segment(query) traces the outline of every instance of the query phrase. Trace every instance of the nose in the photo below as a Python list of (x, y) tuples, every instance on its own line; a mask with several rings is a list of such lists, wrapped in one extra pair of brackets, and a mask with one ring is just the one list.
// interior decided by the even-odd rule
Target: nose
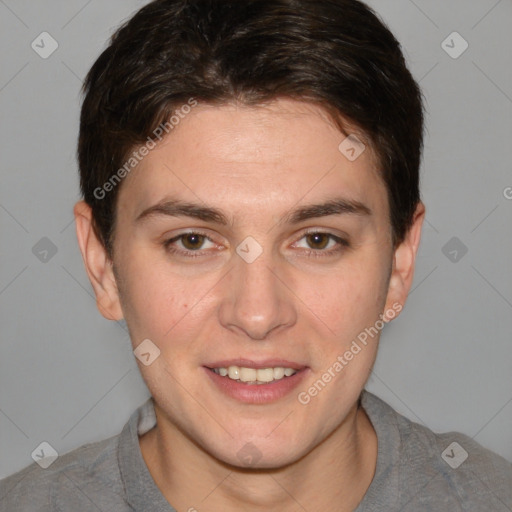
[(270, 333), (293, 325), (297, 319), (297, 313), (293, 298), (293, 293), (287, 285), (291, 278), (286, 273), (284, 266), (272, 261), (273, 257), (270, 251), (264, 251), (254, 261), (248, 262), (237, 254), (233, 255), (234, 261), (233, 266), (224, 281), (223, 297), (219, 310), (220, 323), (227, 329), (240, 331), (246, 336), (254, 340), (263, 340), (269, 337)]

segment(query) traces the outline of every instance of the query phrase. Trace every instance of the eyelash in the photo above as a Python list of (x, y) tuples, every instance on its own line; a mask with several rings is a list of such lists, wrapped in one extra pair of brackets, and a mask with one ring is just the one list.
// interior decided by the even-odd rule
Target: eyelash
[[(350, 243), (348, 241), (328, 232), (316, 230), (312, 230), (304, 233), (300, 240), (304, 239), (307, 235), (318, 234), (327, 235), (330, 239), (335, 241), (337, 245), (335, 249), (326, 250), (320, 249), (312, 249), (302, 251), (310, 257), (318, 258), (319, 257), (328, 257), (343, 251), (345, 249), (350, 247)], [(163, 242), (164, 247), (169, 253), (190, 258), (202, 257), (204, 255), (199, 250), (195, 251), (189, 250), (186, 251), (174, 248), (171, 244), (189, 235), (198, 235), (203, 236), (212, 243), (215, 243), (207, 234), (198, 230), (182, 233), (179, 235)]]

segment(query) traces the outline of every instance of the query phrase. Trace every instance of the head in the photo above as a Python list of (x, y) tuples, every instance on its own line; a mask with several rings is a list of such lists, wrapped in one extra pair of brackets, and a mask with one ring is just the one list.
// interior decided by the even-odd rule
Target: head
[[(407, 69), (397, 40), (367, 6), (355, 0), (157, 0), (144, 7), (115, 33), (109, 45), (94, 64), (85, 80), (78, 153), (83, 200), (75, 208), (78, 238), (100, 311), (107, 319), (126, 319), (134, 349), (149, 338), (155, 357), (149, 365), (138, 363), (162, 419), (211, 456), (230, 464), (244, 464), (237, 454), (247, 443), (258, 448), (260, 467), (274, 467), (299, 460), (348, 420), (373, 366), (382, 324), (400, 313), (411, 285), (424, 212), (419, 193), (419, 168), (422, 148), (423, 116), (420, 90)], [(292, 392), (259, 401), (242, 399), (219, 387), (210, 369), (236, 362), (247, 365), (292, 366), (299, 370)]]

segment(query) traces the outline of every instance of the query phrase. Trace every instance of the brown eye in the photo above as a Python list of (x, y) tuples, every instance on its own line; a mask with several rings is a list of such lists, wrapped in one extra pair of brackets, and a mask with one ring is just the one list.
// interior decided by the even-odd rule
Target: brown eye
[(213, 254), (211, 249), (215, 248), (215, 244), (213, 240), (205, 234), (198, 232), (193, 231), (183, 233), (163, 242), (164, 249), (174, 256), (179, 257), (187, 257), (191, 258), (200, 257), (208, 256)]
[(206, 237), (202, 235), (194, 233), (189, 233), (191, 234), (187, 234), (180, 236), (183, 247), (189, 250), (196, 250), (201, 248), (203, 244)]
[(330, 239), (330, 235), (325, 233), (313, 233), (306, 235), (307, 242), (310, 247), (314, 249), (324, 249), (328, 244)]
[(300, 248), (307, 257), (332, 257), (341, 255), (344, 251), (350, 247), (349, 241), (341, 238), (329, 232), (317, 231), (313, 231), (306, 232), (299, 241), (294, 244), (294, 247)]

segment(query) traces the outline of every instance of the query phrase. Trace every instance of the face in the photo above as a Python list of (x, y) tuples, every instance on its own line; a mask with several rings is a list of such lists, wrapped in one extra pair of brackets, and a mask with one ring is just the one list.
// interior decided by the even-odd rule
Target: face
[(109, 297), (102, 309), (111, 311), (110, 317), (125, 316), (134, 350), (144, 339), (151, 364), (138, 363), (143, 377), (156, 402), (159, 424), (184, 432), (198, 446), (217, 459), (239, 466), (249, 462), (255, 467), (276, 467), (295, 461), (316, 447), (333, 432), (345, 427), (374, 363), (383, 315), (397, 316), (410, 284), (403, 268), (410, 274), (418, 239), (397, 249), (392, 247), (386, 190), (369, 146), (352, 162), (337, 148), (346, 136), (335, 127), (319, 107), (290, 100), (278, 100), (265, 107), (208, 106), (199, 104), (124, 180), (118, 198), (112, 277), (108, 281), (109, 267), (95, 288)]

